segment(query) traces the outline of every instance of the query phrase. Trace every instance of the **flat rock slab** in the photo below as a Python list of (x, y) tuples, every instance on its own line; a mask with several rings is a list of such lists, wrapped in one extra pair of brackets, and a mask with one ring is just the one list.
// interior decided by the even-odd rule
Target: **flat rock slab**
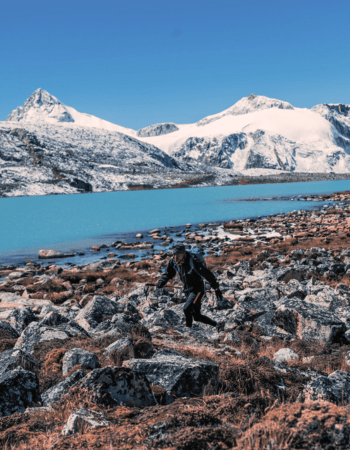
[(168, 349), (157, 352), (151, 360), (141, 359), (132, 359), (124, 362), (123, 366), (128, 367), (139, 373), (146, 375), (150, 382), (154, 385), (159, 385), (163, 387), (169, 395), (175, 395), (179, 397), (183, 397), (202, 396), (205, 388), (210, 383), (216, 391), (218, 383), (218, 366), (213, 362), (201, 360), (193, 360), (184, 356), (173, 350)]
[(36, 405), (41, 399), (39, 392), (39, 383), (36, 375), (32, 372), (24, 370), (20, 365), (13, 370), (5, 372), (0, 376), (0, 417), (10, 415), (19, 412), (19, 413), (24, 412), (27, 407)]

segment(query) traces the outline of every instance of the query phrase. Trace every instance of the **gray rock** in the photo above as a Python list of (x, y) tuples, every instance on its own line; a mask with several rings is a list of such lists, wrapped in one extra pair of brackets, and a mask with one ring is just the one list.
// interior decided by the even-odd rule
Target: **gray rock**
[(171, 133), (180, 129), (173, 123), (160, 123), (162, 124), (157, 124), (146, 127), (138, 130), (137, 135), (137, 136), (142, 137), (146, 137), (163, 135)]
[(301, 300), (304, 299), (307, 294), (307, 290), (305, 286), (301, 284), (298, 280), (294, 279), (292, 279), (287, 283), (285, 284), (281, 283), (280, 288), (284, 296), (288, 297), (289, 298), (297, 297), (301, 299)]
[(153, 385), (159, 385), (163, 387), (169, 395), (174, 395), (182, 397), (189, 397), (193, 395), (202, 396), (206, 386), (211, 384), (215, 391), (218, 386), (218, 366), (213, 362), (201, 360), (193, 360), (184, 356), (173, 350), (166, 349), (158, 352), (153, 356), (151, 360), (141, 359), (134, 359), (124, 362), (123, 366), (131, 368), (137, 372), (147, 376), (147, 377)]
[(78, 370), (68, 377), (66, 377), (63, 381), (52, 387), (46, 391), (41, 395), (44, 406), (50, 406), (58, 402), (64, 394), (68, 393), (69, 389), (75, 386), (79, 381), (85, 377), (85, 372), (82, 370)]
[(129, 355), (129, 358), (134, 358), (134, 354), (133, 345), (129, 338), (125, 337), (123, 337), (114, 342), (108, 346), (105, 350), (105, 355), (109, 355), (112, 351), (117, 350), (121, 352), (125, 353)]
[(1, 329), (7, 332), (15, 339), (16, 339), (19, 337), (19, 333), (7, 322), (4, 321), (0, 321), (0, 329)]
[(145, 376), (139, 372), (135, 372), (128, 368), (111, 366), (107, 366), (103, 368), (95, 369), (91, 372), (82, 380), (77, 384), (82, 388), (88, 390), (92, 399), (97, 403), (112, 406), (119, 405), (141, 407), (156, 405), (155, 399), (150, 387), (149, 382)]
[(84, 368), (93, 369), (100, 367), (98, 357), (94, 354), (88, 351), (79, 348), (75, 348), (66, 352), (63, 357), (62, 362), (62, 372), (64, 376), (72, 369), (77, 365), (81, 365), (83, 369)]
[(88, 428), (92, 429), (109, 426), (110, 424), (109, 422), (103, 419), (103, 414), (99, 412), (86, 409), (76, 409), (69, 417), (61, 432), (62, 435), (66, 436), (78, 433)]
[(24, 412), (28, 406), (33, 406), (42, 400), (39, 393), (39, 383), (36, 375), (32, 372), (25, 370), (20, 365), (14, 369), (3, 373), (0, 377), (0, 417), (11, 415), (11, 414)]
[(275, 353), (273, 359), (278, 363), (282, 363), (296, 360), (300, 359), (298, 353), (293, 350), (289, 348), (282, 348)]
[(75, 319), (78, 324), (88, 332), (91, 328), (94, 328), (108, 316), (112, 316), (118, 312), (119, 307), (117, 302), (105, 296), (95, 295), (87, 304), (78, 314)]
[(251, 275), (252, 275), (252, 273), (249, 262), (247, 261), (241, 261), (236, 271), (236, 276), (241, 276), (245, 277)]
[(304, 389), (303, 395), (306, 401), (328, 401), (339, 404), (349, 403), (350, 397), (350, 374), (342, 371), (336, 371), (328, 376), (321, 376), (309, 382)]
[(16, 349), (20, 349), (29, 354), (33, 354), (35, 344), (45, 341), (49, 341), (55, 339), (59, 339), (63, 340), (68, 338), (72, 336), (70, 333), (61, 329), (47, 326), (41, 326), (37, 323), (31, 323), (22, 333), (18, 339), (15, 346)]
[(280, 299), (279, 294), (276, 288), (258, 288), (254, 289), (248, 288), (242, 291), (238, 291), (236, 294), (238, 301), (238, 303), (242, 303), (247, 310), (251, 310), (257, 312), (262, 312), (269, 311), (276, 308), (275, 303)]
[(7, 320), (12, 327), (20, 334), (29, 324), (38, 320), (36, 316), (35, 316), (30, 308), (23, 306), (19, 306), (21, 307), (16, 308), (7, 316)]
[(165, 328), (170, 328), (168, 327), (174, 326), (182, 322), (180, 318), (172, 309), (164, 309), (166, 310), (157, 311), (151, 315), (147, 316), (141, 320), (141, 323), (149, 327), (156, 326), (161, 326)]
[(39, 363), (34, 359), (20, 349), (12, 349), (4, 351), (0, 354), (0, 375), (11, 370), (15, 369), (16, 367), (20, 366), (24, 369), (35, 373), (39, 370)]
[(302, 281), (304, 276), (305, 271), (301, 269), (297, 269), (289, 267), (285, 268), (278, 268), (274, 270), (277, 281), (281, 281), (288, 282), (293, 279), (300, 281)]
[(317, 339), (327, 344), (335, 342), (343, 336), (346, 330), (345, 324), (341, 321), (333, 314), (321, 307), (293, 298), (295, 299), (287, 299), (282, 302), (275, 312), (271, 322), (272, 325), (277, 326), (285, 330), (286, 332), (296, 336), (301, 339)]
[[(61, 253), (53, 250), (40, 250), (38, 253), (38, 258), (41, 259), (47, 259), (58, 258), (62, 258), (66, 257), (67, 256)], [(72, 256), (71, 255), (67, 255), (68, 256)]]
[(345, 361), (348, 366), (350, 366), (350, 351), (346, 353), (345, 357)]

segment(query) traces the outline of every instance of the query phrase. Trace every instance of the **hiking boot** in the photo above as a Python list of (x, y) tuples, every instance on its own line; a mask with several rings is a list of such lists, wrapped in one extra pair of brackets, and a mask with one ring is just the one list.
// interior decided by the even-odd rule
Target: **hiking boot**
[(217, 332), (220, 332), (224, 330), (225, 326), (225, 321), (220, 321), (222, 322), (218, 322), (216, 325)]

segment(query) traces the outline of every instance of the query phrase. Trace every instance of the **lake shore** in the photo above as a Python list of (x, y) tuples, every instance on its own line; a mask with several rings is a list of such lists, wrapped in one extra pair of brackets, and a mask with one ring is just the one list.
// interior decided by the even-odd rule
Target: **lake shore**
[[(257, 441), (262, 449), (271, 439), (295, 447), (305, 443), (311, 449), (327, 439), (337, 446), (339, 431), (348, 420), (347, 406), (343, 406), (343, 395), (350, 395), (350, 315), (350, 191), (321, 196), (333, 205), (322, 210), (298, 211), (253, 219), (184, 226), (178, 237), (188, 246), (202, 246), (206, 253), (206, 264), (216, 275), (224, 295), (224, 301), (218, 301), (209, 289), (201, 311), (217, 321), (225, 320), (225, 330), (219, 333), (211, 326), (195, 323), (192, 329), (185, 327), (181, 286), (175, 279), (161, 291), (145, 290), (145, 283), (156, 284), (171, 255), (169, 243), (164, 249), (139, 261), (109, 257), (96, 259), (100, 251), (111, 251), (100, 247), (94, 263), (63, 268), (55, 264), (44, 266), (28, 261), (24, 267), (1, 268), (0, 275), (1, 354), (0, 359), (5, 368), (4, 350), (12, 362), (0, 379), (0, 383), (19, 383), (16, 377), (29, 377), (34, 388), (21, 388), (21, 402), (15, 402), (8, 396), (1, 399), (6, 408), (5, 417), (0, 417), (0, 442), (41, 448), (42, 439), (49, 440), (53, 449), (75, 448), (132, 449), (186, 449), (198, 444), (204, 449), (210, 441), (220, 448), (254, 449)], [(78, 408), (85, 408), (84, 429), (79, 435), (61, 431)], [(167, 242), (162, 230), (153, 230), (151, 240)], [(92, 428), (87, 416), (102, 423), (98, 428)], [(122, 401), (117, 380), (122, 380), (125, 394)], [(350, 437), (346, 435), (339, 448), (347, 448)], [(309, 434), (307, 424), (312, 421), (313, 433)], [(23, 351), (21, 359), (10, 352)], [(25, 367), (21, 375), (15, 367), (21, 365)], [(39, 431), (28, 433), (28, 427)]]

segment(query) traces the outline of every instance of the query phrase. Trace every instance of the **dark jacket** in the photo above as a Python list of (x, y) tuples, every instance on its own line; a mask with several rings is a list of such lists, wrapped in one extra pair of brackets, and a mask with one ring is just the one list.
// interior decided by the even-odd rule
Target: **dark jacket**
[[(203, 290), (203, 282), (201, 277), (205, 278), (213, 289), (218, 289), (219, 285), (213, 273), (206, 267), (195, 257), (191, 256), (187, 251), (186, 254), (184, 264), (178, 265), (176, 264), (174, 258), (171, 258), (166, 268), (165, 272), (157, 284), (160, 289), (171, 279), (175, 277), (176, 273), (178, 273), (186, 291), (199, 290)], [(190, 258), (192, 257), (194, 270), (190, 263)]]

